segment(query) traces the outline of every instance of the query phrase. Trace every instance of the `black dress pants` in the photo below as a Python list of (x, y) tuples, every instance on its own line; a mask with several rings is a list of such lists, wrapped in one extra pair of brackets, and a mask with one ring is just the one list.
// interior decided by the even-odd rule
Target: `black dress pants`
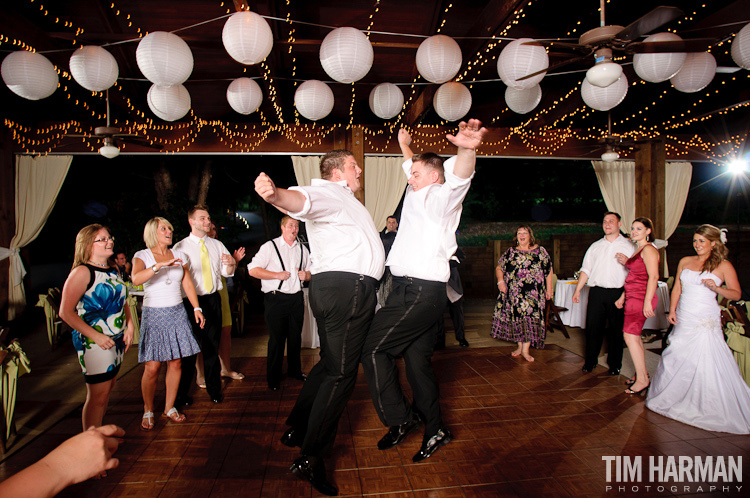
[(267, 379), (269, 386), (277, 386), (281, 380), (285, 343), (287, 350), (287, 371), (289, 376), (297, 376), (302, 373), (300, 356), (301, 344), (301, 336), (304, 318), (304, 297), (302, 291), (294, 294), (285, 294), (277, 291), (266, 293), (264, 297), (265, 319), (269, 332), (267, 363)]
[[(206, 389), (210, 397), (216, 399), (221, 392), (220, 366), (218, 354), (221, 331), (222, 315), (220, 297), (218, 291), (211, 294), (198, 296), (198, 301), (205, 319), (205, 324), (202, 330), (195, 321), (193, 307), (187, 299), (182, 300), (193, 329), (193, 334), (200, 346), (203, 354), (203, 358)], [(183, 399), (188, 396), (194, 380), (196, 369), (195, 365), (196, 355), (183, 357), (181, 363), (182, 372), (177, 394), (178, 399)]]
[(610, 369), (619, 370), (622, 364), (623, 346), (623, 332), (624, 310), (616, 308), (615, 302), (622, 294), (623, 288), (590, 287), (586, 317), (586, 335), (585, 362), (584, 366), (593, 367), (597, 365), (604, 337), (606, 336), (609, 346), (607, 362)]
[(384, 307), (377, 312), (369, 332), (363, 352), (362, 362), (375, 408), (383, 424), (387, 426), (395, 426), (407, 422), (412, 415), (412, 406), (401, 390), (395, 358), (403, 354), (407, 379), (412, 389), (414, 406), (426, 422), (425, 439), (434, 436), (442, 426), (439, 403), (439, 391), (438, 384), (431, 362), (436, 340), (436, 323), (444, 311), (446, 297), (445, 282), (428, 281), (406, 277), (394, 277), (392, 290)]
[[(464, 311), (463, 310), (463, 296), (455, 302), (451, 302), (448, 298), (445, 305), (450, 315), (454, 330), (456, 340), (460, 341), (465, 339)], [(441, 349), (445, 347), (445, 335), (446, 335), (443, 317), (442, 313), (437, 322), (437, 328), (436, 349)]]
[(310, 304), (317, 323), (320, 340), (320, 361), (311, 369), (286, 423), (305, 436), (301, 448), (301, 455), (323, 457), (333, 447), (340, 417), (354, 388), (363, 345), (374, 314), (378, 281), (372, 277), (345, 272), (325, 272), (312, 276), (310, 287)]

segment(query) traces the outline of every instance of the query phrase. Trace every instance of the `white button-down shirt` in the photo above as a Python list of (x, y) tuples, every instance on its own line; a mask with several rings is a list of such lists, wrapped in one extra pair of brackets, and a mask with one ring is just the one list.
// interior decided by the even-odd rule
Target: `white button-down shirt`
[[(234, 272), (230, 273), (226, 272), (226, 266), (221, 263), (222, 254), (230, 255), (224, 244), (215, 239), (205, 236), (202, 239), (192, 234), (175, 244), (174, 248), (183, 252), (188, 258), (190, 273), (198, 295), (205, 295), (213, 293), (223, 288), (221, 280), (221, 275), (227, 278), (233, 276)], [(208, 293), (204, 286), (199, 240), (203, 240), (208, 251), (213, 285), (213, 289)]]
[[(273, 272), (289, 271), (291, 275), (287, 280), (271, 279), (261, 279), (261, 289), (263, 293), (278, 291), (288, 294), (294, 294), (302, 290), (301, 282), (298, 275), (299, 270), (308, 271), (310, 266), (310, 256), (306, 248), (296, 240), (290, 245), (284, 240), (282, 235), (271, 241), (264, 243), (248, 265), (247, 269), (260, 268)], [(275, 243), (279, 252), (278, 255), (272, 244)], [(279, 253), (283, 261), (283, 267), (279, 258)], [(278, 283), (282, 283), (281, 288)]]
[[(450, 276), (449, 259), (455, 253), (457, 246), (455, 233), (460, 221), (463, 201), (468, 191), (474, 174), (465, 179), (453, 175), (456, 157), (454, 156), (444, 162), (445, 183), (426, 186), (415, 192), (410, 184), (407, 188), (398, 231), (386, 263), (394, 276), (408, 276), (431, 281), (447, 282)], [(402, 164), (407, 177), (411, 174), (411, 159)]]
[(330, 271), (339, 271), (366, 275), (379, 280), (383, 274), (385, 257), (382, 243), (371, 216), (365, 207), (355, 197), (344, 181), (336, 182), (320, 179), (311, 179), (312, 186), (290, 187), (290, 190), (300, 191), (306, 198), (302, 211), (288, 214), (294, 218), (305, 222), (311, 251), (311, 262), (310, 270), (313, 275)]
[(635, 245), (626, 238), (620, 234), (613, 242), (609, 242), (606, 238), (602, 238), (591, 245), (585, 254), (582, 265), (581, 271), (588, 275), (587, 285), (605, 288), (623, 288), (628, 271), (625, 266), (619, 263), (614, 256), (618, 253), (622, 253), (629, 257), (635, 253)]

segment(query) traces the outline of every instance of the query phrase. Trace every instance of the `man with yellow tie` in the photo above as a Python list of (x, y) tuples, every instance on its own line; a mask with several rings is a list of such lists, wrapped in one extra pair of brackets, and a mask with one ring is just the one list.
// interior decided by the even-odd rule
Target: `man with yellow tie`
[[(211, 219), (206, 207), (198, 205), (188, 211), (188, 221), (191, 227), (190, 235), (176, 244), (174, 248), (181, 251), (187, 256), (192, 279), (195, 284), (199, 305), (206, 320), (204, 329), (193, 326), (194, 335), (201, 345), (205, 372), (206, 389), (213, 402), (220, 403), (223, 399), (221, 392), (220, 365), (218, 357), (222, 319), (220, 297), (218, 291), (222, 289), (221, 275), (227, 278), (234, 275), (236, 262), (224, 245), (219, 240), (206, 236), (211, 229)], [(175, 406), (189, 405), (192, 401), (189, 395), (189, 391), (193, 384), (195, 373), (195, 356), (182, 358), (182, 373)], [(192, 317), (193, 310), (192, 305), (185, 298), (184, 303)]]

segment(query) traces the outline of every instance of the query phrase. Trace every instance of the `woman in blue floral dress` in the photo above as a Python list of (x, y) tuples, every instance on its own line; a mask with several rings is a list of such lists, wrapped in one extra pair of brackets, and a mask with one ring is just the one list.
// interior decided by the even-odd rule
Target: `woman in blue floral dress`
[(73, 267), (64, 285), (60, 308), (60, 317), (73, 328), (72, 336), (87, 387), (87, 394), (82, 413), (83, 430), (101, 425), (123, 356), (132, 343), (134, 330), (130, 316), (129, 307), (125, 306), (127, 294), (127, 288), (116, 267), (110, 266), (108, 258), (113, 255), (114, 241), (107, 228), (97, 224), (82, 228), (76, 237), (75, 252)]
[(515, 357), (521, 355), (530, 363), (535, 359), (529, 354), (530, 346), (540, 349), (544, 347), (546, 332), (544, 318), (545, 302), (552, 297), (552, 282), (553, 270), (550, 256), (544, 248), (536, 244), (532, 229), (525, 224), (517, 228), (514, 247), (509, 248), (501, 257), (496, 268), (497, 284), (501, 296), (495, 308), (491, 333), (494, 338), (517, 343), (518, 347), (511, 355)]

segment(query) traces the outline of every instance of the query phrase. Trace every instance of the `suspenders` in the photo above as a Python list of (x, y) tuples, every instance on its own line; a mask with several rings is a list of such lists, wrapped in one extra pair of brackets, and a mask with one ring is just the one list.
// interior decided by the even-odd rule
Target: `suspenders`
[[(279, 250), (273, 239), (271, 241), (279, 259), (282, 269), (282, 271), (286, 271), (284, 263)], [(304, 251), (305, 249), (304, 245), (300, 243), (298, 239), (297, 240), (300, 247), (300, 256), (299, 271), (301, 271), (303, 264)], [(281, 280), (277, 289), (280, 290), (283, 284)]]

